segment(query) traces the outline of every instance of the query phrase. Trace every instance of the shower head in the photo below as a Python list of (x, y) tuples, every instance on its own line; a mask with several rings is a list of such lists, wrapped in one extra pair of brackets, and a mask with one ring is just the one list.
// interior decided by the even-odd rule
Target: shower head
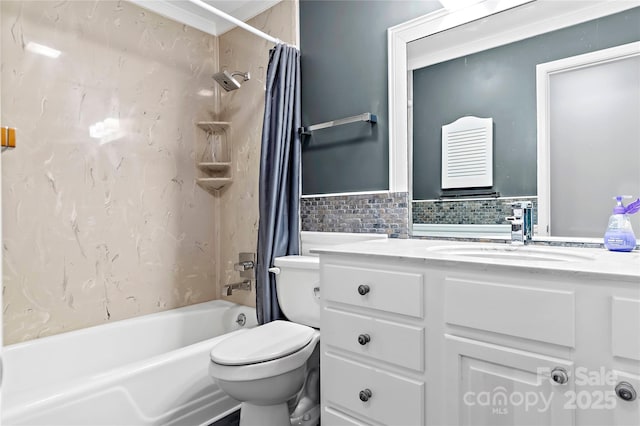
[(235, 76), (243, 76), (243, 82), (249, 81), (250, 77), (250, 72), (243, 73), (238, 71), (231, 73), (225, 70), (221, 72), (215, 73), (213, 76), (214, 80), (223, 87), (226, 91), (230, 91), (238, 89), (241, 87), (241, 83), (233, 77)]

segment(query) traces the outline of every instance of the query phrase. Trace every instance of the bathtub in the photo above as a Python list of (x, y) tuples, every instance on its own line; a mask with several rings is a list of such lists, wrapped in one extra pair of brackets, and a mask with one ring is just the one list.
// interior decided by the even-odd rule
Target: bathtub
[[(224, 395), (208, 374), (209, 352), (213, 345), (222, 339), (257, 325), (255, 309), (218, 300), (47, 337), (5, 347), (3, 353), (5, 373), (2, 389), (2, 422), (3, 426), (16, 425), (83, 425), (208, 425), (239, 408), (239, 402)], [(243, 328), (235, 322), (240, 312), (246, 316), (246, 324)]]

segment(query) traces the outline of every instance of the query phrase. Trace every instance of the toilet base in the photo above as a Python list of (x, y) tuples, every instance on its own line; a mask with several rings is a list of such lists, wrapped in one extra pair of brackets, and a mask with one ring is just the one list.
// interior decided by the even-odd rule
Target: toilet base
[(241, 402), (240, 419), (239, 426), (281, 426), (290, 425), (289, 409), (286, 402), (278, 404), (266, 406), (264, 405), (256, 405), (245, 402)]

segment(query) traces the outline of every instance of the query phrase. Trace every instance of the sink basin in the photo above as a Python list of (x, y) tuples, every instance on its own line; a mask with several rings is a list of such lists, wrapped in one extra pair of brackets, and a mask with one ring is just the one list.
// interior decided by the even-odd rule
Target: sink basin
[(429, 248), (428, 250), (446, 255), (498, 260), (537, 261), (573, 262), (594, 260), (592, 256), (581, 254), (568, 252), (567, 249), (557, 249), (545, 247), (518, 246), (508, 245), (487, 245), (479, 246), (470, 245), (450, 246), (438, 246)]

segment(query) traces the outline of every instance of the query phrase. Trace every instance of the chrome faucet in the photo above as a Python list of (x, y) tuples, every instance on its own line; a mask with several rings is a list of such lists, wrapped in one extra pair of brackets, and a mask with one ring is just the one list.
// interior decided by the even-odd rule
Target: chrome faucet
[(251, 260), (246, 260), (234, 264), (234, 270), (237, 271), (242, 272), (254, 269), (254, 262)]
[(511, 203), (512, 215), (505, 219), (511, 223), (511, 240), (512, 244), (525, 244), (532, 240), (532, 231), (533, 227), (532, 222), (532, 203), (529, 201), (520, 201)]
[(234, 290), (238, 290), (251, 291), (252, 284), (252, 280), (247, 279), (243, 281), (242, 282), (229, 284), (224, 286), (224, 288), (226, 291), (226, 296), (230, 296), (232, 295)]

